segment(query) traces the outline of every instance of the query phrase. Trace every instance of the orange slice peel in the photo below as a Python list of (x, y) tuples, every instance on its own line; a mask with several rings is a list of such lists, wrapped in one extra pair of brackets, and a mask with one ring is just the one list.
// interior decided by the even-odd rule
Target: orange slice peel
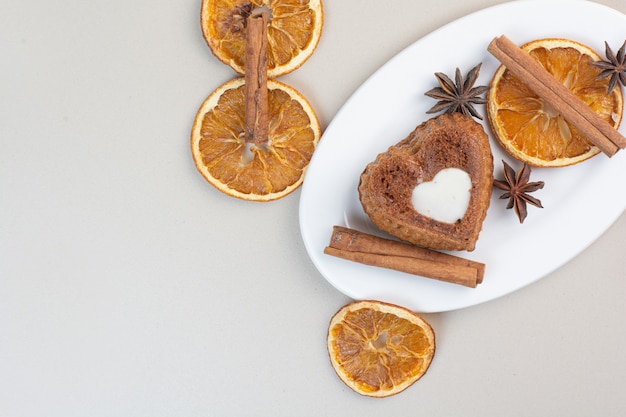
[[(530, 165), (540, 167), (560, 167), (580, 163), (600, 153), (600, 149), (592, 144), (586, 137), (524, 84), (504, 66), (500, 66), (494, 74), (488, 95), (487, 112), (489, 123), (496, 139), (511, 156)], [(600, 56), (587, 46), (571, 40), (558, 38), (536, 40), (523, 45), (522, 49), (534, 58), (557, 80), (565, 86), (603, 119), (616, 129), (619, 125), (622, 117), (623, 101), (621, 90), (615, 89), (607, 95), (608, 80), (597, 78), (601, 71), (590, 63), (600, 61)]]
[(194, 121), (191, 134), (191, 151), (196, 168), (207, 181), (225, 194), (245, 200), (260, 201), (271, 201), (288, 195), (301, 185), (309, 162), (321, 135), (321, 130), (317, 117), (307, 100), (296, 89), (275, 80), (268, 80), (269, 123), (268, 142), (260, 147), (246, 140), (245, 105), (245, 79), (241, 77), (228, 81), (213, 92), (200, 107)]
[(320, 40), (324, 20), (322, 0), (202, 0), (201, 23), (203, 36), (214, 55), (221, 61), (229, 66), (239, 74), (245, 74), (244, 63), (246, 17), (260, 9), (268, 10), (270, 15), (268, 31), (268, 78), (275, 78), (293, 71), (298, 68), (313, 54)]
[(435, 352), (435, 335), (430, 325), (419, 315), (400, 306), (373, 300), (365, 300), (351, 303), (341, 308), (331, 319), (327, 337), (328, 352), (332, 366), (339, 377), (346, 385), (361, 395), (373, 397), (386, 397), (400, 393), (420, 379), (428, 370)]

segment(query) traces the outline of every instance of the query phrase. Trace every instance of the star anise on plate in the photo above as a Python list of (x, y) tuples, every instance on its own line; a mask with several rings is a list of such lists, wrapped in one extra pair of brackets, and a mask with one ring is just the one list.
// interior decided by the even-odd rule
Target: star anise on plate
[(591, 62), (590, 64), (603, 70), (596, 78), (597, 79), (605, 78), (610, 76), (607, 94), (610, 94), (619, 80), (626, 87), (626, 40), (616, 54), (613, 51), (609, 46), (607, 42), (605, 42), (605, 53), (607, 60), (605, 61), (601, 61)]
[(485, 104), (487, 99), (480, 96), (489, 90), (489, 86), (473, 86), (478, 78), (480, 68), (482, 64), (479, 64), (469, 71), (464, 79), (458, 67), (456, 68), (455, 79), (454, 83), (446, 74), (439, 72), (434, 74), (441, 86), (432, 89), (424, 94), (440, 101), (426, 112), (429, 114), (445, 110), (446, 113), (452, 113), (457, 112), (476, 117), (481, 120), (483, 119), (474, 107), (474, 104)]
[(530, 166), (525, 163), (519, 172), (515, 173), (514, 169), (503, 160), (504, 170), (504, 180), (494, 180), (493, 184), (495, 187), (507, 191), (499, 197), (502, 199), (509, 199), (506, 209), (513, 208), (519, 219), (520, 223), (523, 223), (527, 215), (527, 203), (543, 209), (543, 207), (539, 199), (533, 197), (528, 194), (544, 187), (544, 181), (533, 182), (529, 182), (531, 171)]

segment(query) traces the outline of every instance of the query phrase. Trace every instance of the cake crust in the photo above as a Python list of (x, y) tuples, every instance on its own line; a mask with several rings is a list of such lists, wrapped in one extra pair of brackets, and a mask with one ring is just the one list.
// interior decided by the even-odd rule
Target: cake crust
[[(451, 113), (431, 118), (420, 125), (406, 138), (377, 156), (375, 160), (367, 165), (360, 178), (358, 189), (360, 201), (366, 214), (377, 227), (391, 235), (408, 242), (433, 249), (473, 251), (490, 203), (493, 179), (493, 159), (488, 137), (481, 125), (468, 116), (457, 113)], [(469, 204), (463, 218), (454, 223), (441, 222), (420, 214), (414, 209), (411, 199), (413, 190), (419, 183), (431, 181), (436, 174), (444, 168), (459, 168), (468, 173), (472, 184)]]

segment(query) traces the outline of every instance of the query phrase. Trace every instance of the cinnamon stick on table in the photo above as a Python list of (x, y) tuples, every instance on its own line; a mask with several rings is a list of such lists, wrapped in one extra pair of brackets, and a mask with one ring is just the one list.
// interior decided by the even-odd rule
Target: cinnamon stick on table
[(505, 36), (501, 36), (494, 39), (486, 49), (494, 56), (509, 70), (538, 95), (562, 115), (565, 119), (582, 133), (595, 145), (609, 157), (613, 156), (618, 150), (626, 147), (626, 139), (606, 121), (602, 119), (581, 100), (556, 79), (534, 59)]
[(324, 253), (344, 259), (373, 266), (381, 267), (475, 288), (483, 280), (485, 269), (484, 264), (452, 255), (423, 248), (414, 245), (363, 233), (355, 230), (339, 226), (334, 226), (329, 246), (324, 249)]
[(246, 36), (244, 64), (245, 74), (245, 84), (246, 140), (253, 142), (257, 145), (262, 145), (268, 141), (268, 132), (269, 128), (268, 111), (267, 66), (267, 46), (268, 42), (267, 31), (268, 13), (265, 11), (248, 16), (246, 20)]

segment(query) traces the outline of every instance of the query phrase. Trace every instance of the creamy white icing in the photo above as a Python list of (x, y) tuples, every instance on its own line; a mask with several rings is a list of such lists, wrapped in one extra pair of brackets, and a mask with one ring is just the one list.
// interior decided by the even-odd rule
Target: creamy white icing
[(436, 174), (432, 181), (428, 182), (422, 182), (415, 187), (412, 193), (412, 203), (416, 211), (423, 215), (438, 221), (448, 223), (453, 223), (463, 218), (469, 205), (472, 185), (470, 175), (466, 172), (458, 168), (444, 168)]

